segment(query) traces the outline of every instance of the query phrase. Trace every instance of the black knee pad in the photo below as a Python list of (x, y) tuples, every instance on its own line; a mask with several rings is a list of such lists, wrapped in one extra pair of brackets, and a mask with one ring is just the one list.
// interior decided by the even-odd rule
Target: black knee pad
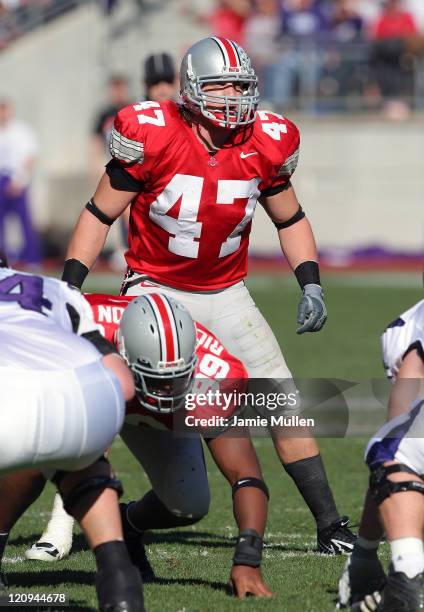
[(387, 476), (394, 473), (409, 473), (419, 477), (421, 476), (404, 464), (395, 464), (388, 466), (381, 465), (371, 469), (371, 473), (369, 481), (369, 486), (371, 494), (378, 506), (388, 497), (395, 493), (413, 491), (424, 494), (424, 483), (419, 481), (412, 481), (394, 482), (388, 479)]
[[(109, 488), (115, 490), (118, 494), (118, 498), (120, 498), (123, 492), (122, 483), (116, 478), (109, 476), (104, 476), (90, 477), (83, 480), (73, 487), (66, 495), (61, 491), (60, 484), (64, 476), (70, 473), (65, 471), (57, 471), (52, 479), (52, 480), (56, 485), (63, 500), (64, 509), (68, 514), (72, 514), (72, 511), (75, 505), (86, 493), (97, 490), (101, 492), (103, 490)], [(102, 456), (100, 460), (109, 463), (107, 459)]]

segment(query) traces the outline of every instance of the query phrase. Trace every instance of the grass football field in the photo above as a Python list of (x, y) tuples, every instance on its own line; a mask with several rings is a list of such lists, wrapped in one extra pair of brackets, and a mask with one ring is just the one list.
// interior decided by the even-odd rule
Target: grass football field
[[(333, 609), (337, 583), (345, 558), (321, 556), (314, 552), (316, 542), (313, 520), (291, 481), (279, 464), (270, 440), (259, 438), (256, 444), (271, 495), (262, 573), (275, 594), (274, 599), (237, 601), (226, 593), (236, 530), (232, 515), (230, 489), (207, 456), (212, 502), (209, 515), (198, 524), (188, 528), (150, 533), (147, 539), (148, 554), (157, 576), (156, 582), (145, 586), (145, 604), (150, 612), (171, 612), (254, 610), (319, 612)], [(276, 334), (292, 372), (301, 377), (326, 377), (358, 380), (383, 377), (378, 337), (387, 323), (422, 297), (419, 275), (367, 274), (368, 275), (329, 276), (325, 281), (329, 320), (324, 330), (318, 334), (295, 335), (295, 318), (299, 291), (291, 279), (265, 275), (251, 277), (249, 284), (256, 301)], [(24, 551), (40, 534), (48, 518), (54, 491), (49, 484), (44, 493), (15, 527), (6, 550), (4, 566), (12, 591), (65, 592), (71, 600), (69, 610), (97, 610), (93, 583), (94, 561), (80, 532), (76, 531), (74, 550), (70, 558), (54, 564), (23, 561)], [(353, 436), (343, 439), (321, 439), (319, 443), (340, 512), (350, 516), (353, 524), (358, 523), (367, 476), (362, 460), (366, 438)], [(111, 460), (125, 487), (124, 500), (134, 499), (149, 489), (147, 478), (119, 439), (113, 448)], [(87, 289), (114, 292), (114, 285), (106, 286), (94, 277)], [(383, 556), (387, 558), (388, 550), (383, 545)], [(363, 405), (365, 419), (367, 405)]]

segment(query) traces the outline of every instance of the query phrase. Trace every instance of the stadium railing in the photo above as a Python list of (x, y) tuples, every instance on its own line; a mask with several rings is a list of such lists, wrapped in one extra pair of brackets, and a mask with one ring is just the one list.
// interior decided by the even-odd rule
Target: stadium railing
[(309, 112), (364, 112), (378, 109), (386, 99), (401, 99), (412, 109), (424, 109), (424, 59), (421, 55), (404, 52), (398, 61), (387, 62), (376, 54), (376, 48), (372, 42), (361, 42), (348, 44), (321, 42), (317, 43), (297, 44), (289, 39), (284, 39), (276, 60), (259, 69), (262, 83), (262, 95), (276, 110), (287, 109)]

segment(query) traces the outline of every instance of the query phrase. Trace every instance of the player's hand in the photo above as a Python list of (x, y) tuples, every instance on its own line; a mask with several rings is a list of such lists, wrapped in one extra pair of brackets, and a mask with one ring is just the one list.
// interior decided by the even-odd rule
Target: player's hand
[(327, 312), (323, 298), (323, 291), (319, 284), (306, 284), (303, 290), (303, 295), (299, 304), (297, 314), (297, 323), (301, 325), (297, 330), (298, 335), (307, 331), (312, 332), (317, 332), (323, 327), (327, 319)]
[(243, 565), (233, 565), (230, 576), (229, 585), (234, 594), (237, 598), (244, 599), (247, 595), (251, 595), (259, 597), (272, 597), (273, 593), (269, 589), (263, 580), (260, 568), (255, 568)]

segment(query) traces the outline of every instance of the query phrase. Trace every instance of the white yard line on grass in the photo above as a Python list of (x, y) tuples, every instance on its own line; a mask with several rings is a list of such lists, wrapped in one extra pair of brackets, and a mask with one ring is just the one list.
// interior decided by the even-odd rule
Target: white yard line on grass
[(4, 557), (2, 560), (2, 562), (8, 564), (6, 563), (14, 564), (18, 563), (23, 562), (26, 560), (25, 557), (19, 556), (15, 556), (17, 557)]
[(312, 550), (308, 551), (301, 552), (297, 551), (290, 551), (286, 552), (280, 551), (272, 551), (272, 553), (266, 550), (263, 552), (263, 557), (268, 559), (283, 558), (281, 559), (288, 558), (311, 557), (318, 557), (324, 560), (334, 560), (334, 555), (326, 555)]

